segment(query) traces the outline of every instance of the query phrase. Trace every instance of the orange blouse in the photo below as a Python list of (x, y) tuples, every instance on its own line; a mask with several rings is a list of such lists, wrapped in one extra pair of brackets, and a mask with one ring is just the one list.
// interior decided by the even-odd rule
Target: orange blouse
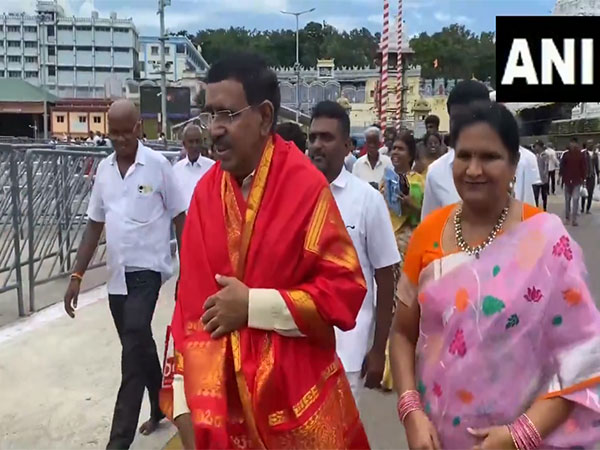
[[(452, 204), (434, 211), (425, 218), (413, 233), (407, 249), (404, 262), (403, 271), (411, 283), (417, 286), (421, 271), (431, 263), (436, 260), (453, 253), (457, 253), (459, 251), (449, 252), (445, 252), (442, 247), (442, 237), (444, 229), (456, 204)], [(523, 203), (523, 210), (522, 216), (525, 221), (542, 211), (528, 204)]]

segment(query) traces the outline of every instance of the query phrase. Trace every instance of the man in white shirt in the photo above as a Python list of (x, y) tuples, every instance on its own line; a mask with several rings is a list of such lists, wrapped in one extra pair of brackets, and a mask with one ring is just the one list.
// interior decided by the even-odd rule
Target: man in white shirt
[(352, 331), (343, 332), (336, 328), (336, 349), (346, 371), (355, 399), (359, 399), (361, 378), (366, 376), (365, 387), (376, 388), (380, 386), (385, 366), (385, 347), (393, 313), (394, 283), (393, 266), (401, 261), (388, 210), (382, 195), (366, 183), (344, 169), (344, 160), (350, 144), (350, 120), (345, 110), (337, 102), (325, 101), (314, 107), (309, 137), (309, 154), (314, 164), (326, 177), (330, 183), (331, 190), (358, 255), (360, 263), (367, 285), (367, 293), (357, 319), (356, 327)]
[(65, 311), (73, 318), (81, 281), (96, 248), (102, 231), (106, 226), (106, 233), (109, 305), (122, 346), (121, 364), (122, 378), (114, 412), (108, 448), (128, 449), (134, 439), (145, 389), (149, 392), (152, 417), (139, 428), (142, 434), (151, 434), (164, 416), (159, 407), (159, 391), (161, 386), (162, 372), (151, 328), (151, 323), (161, 284), (171, 275), (170, 226), (175, 223), (178, 244), (182, 233), (187, 205), (176, 182), (171, 165), (161, 154), (142, 145), (138, 140), (140, 125), (139, 114), (134, 104), (127, 100), (119, 100), (112, 104), (108, 113), (109, 129), (115, 152), (99, 164), (88, 208), (88, 223), (77, 254), (75, 266), (64, 300)]
[(191, 203), (192, 197), (197, 183), (208, 171), (215, 163), (214, 161), (201, 155), (201, 150), (203, 142), (202, 137), (202, 132), (199, 126), (194, 124), (188, 124), (183, 131), (182, 141), (186, 156), (175, 164), (174, 171), (178, 182), (188, 205)]
[(366, 145), (367, 149), (367, 153), (359, 158), (354, 165), (352, 173), (359, 178), (377, 188), (383, 180), (385, 169), (387, 167), (393, 167), (389, 157), (380, 153), (381, 143), (381, 130), (375, 127), (370, 127), (365, 132)]
[(552, 143), (548, 143), (545, 152), (548, 156), (548, 171), (549, 169), (548, 176), (549, 174), (550, 192), (554, 195), (556, 192), (556, 172), (560, 167), (560, 162), (553, 147)]
[[(454, 149), (449, 148), (447, 153), (438, 159), (429, 166), (426, 179), (425, 190), (421, 218), (424, 219), (428, 214), (437, 209), (460, 201), (460, 197), (455, 187), (452, 169), (455, 154)], [(523, 202), (535, 205), (533, 185), (540, 182), (539, 171), (535, 155), (521, 146), (520, 151), (520, 158), (517, 168), (514, 189), (515, 198)], [(471, 103), (479, 101), (490, 101), (487, 87), (483, 84), (474, 80), (468, 80), (457, 84), (448, 97), (448, 111), (450, 115), (450, 125), (452, 129), (452, 118)]]

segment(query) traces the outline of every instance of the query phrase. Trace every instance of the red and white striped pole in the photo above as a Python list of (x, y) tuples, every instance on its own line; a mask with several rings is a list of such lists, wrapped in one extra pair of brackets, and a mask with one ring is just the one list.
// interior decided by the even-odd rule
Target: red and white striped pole
[(388, 79), (389, 45), (389, 0), (384, 0), (383, 22), (382, 45), (382, 62), (381, 85), (381, 101), (380, 120), (382, 131), (385, 131), (387, 125), (388, 95)]
[(403, 81), (402, 76), (402, 56), (401, 49), (402, 51), (403, 17), (403, 0), (398, 0), (397, 30), (397, 69), (396, 92), (396, 111), (397, 129), (400, 131), (402, 115)]

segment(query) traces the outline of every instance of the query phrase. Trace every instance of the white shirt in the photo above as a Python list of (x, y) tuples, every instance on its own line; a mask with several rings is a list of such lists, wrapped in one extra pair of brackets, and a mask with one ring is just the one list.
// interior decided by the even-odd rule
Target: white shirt
[(357, 158), (351, 153), (349, 153), (346, 157), (344, 161), (344, 165), (347, 171), (352, 172), (355, 162), (356, 164)]
[(556, 152), (553, 148), (547, 147), (545, 151), (549, 158), (548, 170), (550, 171), (554, 171), (559, 169), (559, 161), (557, 157)]
[[(449, 148), (448, 152), (432, 163), (429, 167), (426, 178), (424, 199), (422, 208), (421, 219), (423, 219), (430, 213), (435, 210), (451, 204), (457, 203), (461, 200), (454, 184), (452, 169), (455, 153), (454, 149)], [(515, 197), (519, 200), (523, 202), (535, 205), (535, 201), (532, 186), (541, 181), (536, 157), (533, 153), (520, 146), (520, 157), (516, 172), (515, 193)]]
[(346, 371), (351, 372), (360, 371), (374, 332), (375, 320), (376, 289), (374, 276), (375, 270), (397, 264), (400, 259), (389, 213), (383, 197), (376, 189), (342, 168), (341, 174), (331, 183), (331, 190), (342, 217), (356, 250), (367, 286), (367, 293), (358, 315), (355, 328), (345, 333), (336, 328), (336, 349)]
[(107, 266), (109, 277), (107, 287), (109, 295), (126, 295), (125, 268), (147, 269), (160, 272), (164, 282), (172, 273), (172, 261), (170, 247), (170, 230), (172, 219), (187, 209), (187, 204), (176, 181), (171, 165), (165, 157), (138, 142), (136, 159), (123, 178), (120, 173), (114, 152), (99, 164), (88, 207), (87, 214), (91, 220), (105, 223), (107, 248)]
[(374, 182), (379, 185), (383, 180), (386, 167), (393, 167), (391, 160), (388, 156), (380, 154), (374, 169), (372, 167), (367, 154), (365, 154), (357, 160), (354, 165), (352, 174), (365, 181), (368, 183)]
[(175, 164), (173, 168), (176, 178), (180, 186), (182, 194), (186, 200), (188, 207), (191, 203), (192, 197), (197, 183), (208, 171), (215, 163), (214, 161), (200, 155), (196, 161), (192, 163), (187, 156)]

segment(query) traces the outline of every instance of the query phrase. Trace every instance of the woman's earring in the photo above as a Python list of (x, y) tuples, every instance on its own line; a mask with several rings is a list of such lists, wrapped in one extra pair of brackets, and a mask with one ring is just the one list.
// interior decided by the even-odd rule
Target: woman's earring
[(510, 196), (514, 198), (515, 196), (515, 192), (516, 176), (514, 176), (512, 180), (509, 184), (509, 192)]

